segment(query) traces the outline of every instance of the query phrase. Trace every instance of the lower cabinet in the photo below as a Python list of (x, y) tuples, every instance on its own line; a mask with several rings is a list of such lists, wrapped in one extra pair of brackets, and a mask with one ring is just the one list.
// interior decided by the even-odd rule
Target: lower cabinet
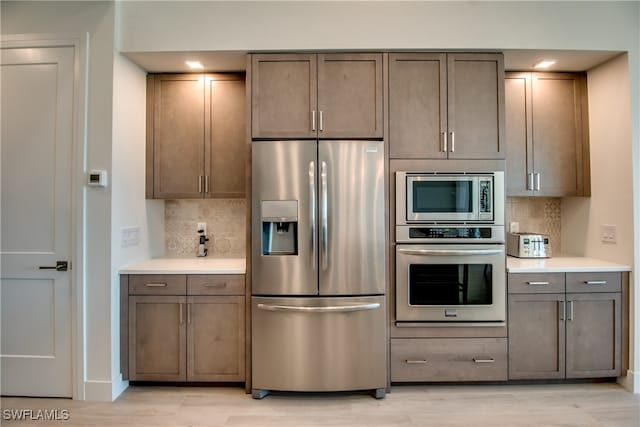
[(135, 295), (129, 297), (129, 379), (147, 381), (186, 381), (186, 326), (184, 318), (184, 305), (186, 300), (186, 296), (159, 296)]
[(568, 308), (566, 324), (566, 378), (573, 378), (615, 377), (621, 375), (621, 293), (586, 293), (584, 294), (567, 294), (567, 300)]
[(391, 340), (391, 382), (430, 382), (453, 381), (501, 381), (507, 379), (507, 338), (398, 338)]
[(123, 323), (122, 333), (126, 336), (126, 351), (122, 353), (123, 377), (133, 381), (167, 381), (180, 382), (187, 381), (208, 382), (212, 381), (241, 382), (245, 380), (245, 304), (243, 275), (132, 275), (121, 281), (122, 287), (128, 287), (127, 313), (122, 315)]
[(220, 381), (231, 382), (244, 380), (244, 369), (245, 365), (244, 350), (245, 343), (244, 336), (244, 296), (200, 296), (196, 297), (188, 297), (187, 304), (187, 381)]
[(509, 379), (551, 379), (613, 377), (621, 375), (622, 353), (622, 314), (621, 273), (566, 273), (566, 292), (564, 274), (508, 274)]

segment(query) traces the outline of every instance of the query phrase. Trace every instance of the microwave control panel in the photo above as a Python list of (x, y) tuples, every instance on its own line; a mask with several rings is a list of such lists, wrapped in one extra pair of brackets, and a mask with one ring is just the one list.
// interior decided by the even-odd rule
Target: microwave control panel
[(482, 215), (482, 213), (491, 213), (493, 209), (492, 208), (492, 197), (491, 192), (492, 182), (487, 179), (481, 179), (479, 182), (479, 203), (480, 207), (479, 211)]

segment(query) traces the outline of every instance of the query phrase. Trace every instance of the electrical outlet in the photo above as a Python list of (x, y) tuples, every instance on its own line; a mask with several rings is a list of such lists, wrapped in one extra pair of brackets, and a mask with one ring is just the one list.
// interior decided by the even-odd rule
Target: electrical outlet
[(616, 243), (617, 239), (616, 226), (617, 225), (603, 224), (600, 227), (600, 236), (602, 242), (611, 243)]
[(518, 233), (519, 231), (519, 222), (510, 222), (509, 225), (509, 231), (512, 233)]
[(206, 222), (198, 222), (197, 225), (197, 232), (199, 232), (202, 230), (205, 235), (207, 234), (207, 226)]

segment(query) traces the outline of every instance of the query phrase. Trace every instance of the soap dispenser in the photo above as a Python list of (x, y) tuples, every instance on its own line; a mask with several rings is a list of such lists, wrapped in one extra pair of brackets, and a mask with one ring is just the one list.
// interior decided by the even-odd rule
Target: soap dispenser
[(209, 240), (210, 239), (206, 237), (204, 230), (200, 229), (202, 230), (198, 230), (199, 238), (198, 252), (197, 255), (199, 257), (203, 257), (207, 256), (208, 252), (208, 249), (206, 248), (206, 244)]

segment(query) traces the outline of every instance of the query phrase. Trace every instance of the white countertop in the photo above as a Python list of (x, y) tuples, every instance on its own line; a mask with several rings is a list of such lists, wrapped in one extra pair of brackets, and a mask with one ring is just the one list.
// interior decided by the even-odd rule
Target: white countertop
[(245, 274), (246, 270), (246, 263), (244, 258), (234, 258), (195, 257), (191, 258), (157, 258), (126, 266), (119, 270), (119, 274)]
[(557, 272), (607, 272), (632, 271), (629, 266), (592, 258), (578, 257), (560, 257), (529, 259), (524, 259), (507, 256), (507, 272), (512, 273), (534, 273)]

